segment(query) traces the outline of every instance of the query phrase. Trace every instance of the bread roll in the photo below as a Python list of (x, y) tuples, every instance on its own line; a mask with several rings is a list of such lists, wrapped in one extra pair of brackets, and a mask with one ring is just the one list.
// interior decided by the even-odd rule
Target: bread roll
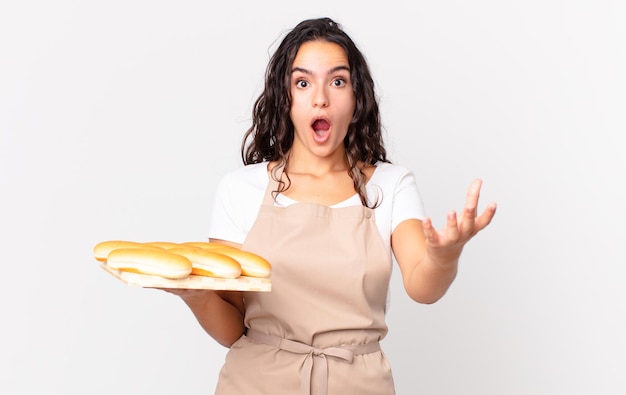
[(93, 250), (94, 254), (96, 260), (103, 262), (107, 262), (107, 257), (111, 251), (116, 249), (123, 248), (138, 248), (149, 249), (164, 250), (157, 246), (150, 246), (143, 243), (136, 242), (132, 241), (116, 240), (110, 240), (108, 241), (104, 241), (96, 244)]
[(227, 248), (215, 249), (216, 252), (229, 256), (239, 262), (241, 266), (241, 275), (245, 276), (265, 278), (270, 277), (271, 271), (271, 264), (265, 259), (258, 255), (251, 252), (241, 250), (225, 246)]
[(212, 242), (198, 241), (190, 241), (188, 242), (180, 243), (186, 246), (192, 246), (201, 248), (209, 250), (223, 248), (227, 248), (236, 249), (236, 247), (229, 246), (229, 245)]
[(192, 269), (192, 262), (184, 256), (172, 253), (162, 249), (138, 248), (119, 248), (111, 251), (107, 258), (107, 265), (112, 268), (118, 270), (158, 276), (174, 279), (179, 279), (188, 277), (191, 273)]
[(216, 252), (192, 246), (186, 246), (169, 249), (168, 252), (181, 255), (190, 260), (192, 264), (192, 274), (206, 276), (224, 278), (236, 278), (240, 276), (242, 271), (241, 266), (238, 261), (226, 255)]
[(180, 243), (164, 241), (156, 241), (152, 242), (149, 242), (143, 243), (144, 245), (155, 246), (160, 247), (166, 250), (168, 250), (172, 248), (176, 248), (181, 246), (181, 244)]

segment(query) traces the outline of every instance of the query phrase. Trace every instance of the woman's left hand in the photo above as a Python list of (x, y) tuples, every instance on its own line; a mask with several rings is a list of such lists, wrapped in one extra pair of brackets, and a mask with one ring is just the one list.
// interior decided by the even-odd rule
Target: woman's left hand
[(434, 227), (430, 218), (425, 218), (422, 224), (426, 245), (426, 255), (435, 262), (445, 263), (458, 260), (465, 244), (473, 237), (490, 223), (495, 214), (497, 205), (494, 203), (490, 203), (479, 217), (477, 209), (482, 182), (479, 178), (473, 181), (468, 189), (464, 208), (459, 218), (455, 211), (450, 211), (447, 215), (446, 225), (441, 230), (437, 231)]

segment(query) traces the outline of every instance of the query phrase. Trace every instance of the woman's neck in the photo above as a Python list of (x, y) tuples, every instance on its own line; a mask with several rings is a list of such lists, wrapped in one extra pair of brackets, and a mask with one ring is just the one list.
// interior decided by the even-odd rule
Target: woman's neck
[(299, 153), (296, 149), (291, 151), (287, 158), (286, 169), (289, 174), (300, 174), (321, 175), (329, 173), (342, 172), (347, 171), (350, 166), (344, 149), (335, 151), (331, 156), (321, 157), (313, 155), (308, 152)]

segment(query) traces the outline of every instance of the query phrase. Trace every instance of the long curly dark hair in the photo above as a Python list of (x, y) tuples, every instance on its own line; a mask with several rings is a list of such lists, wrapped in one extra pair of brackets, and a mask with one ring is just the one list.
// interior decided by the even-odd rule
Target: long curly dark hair
[[(344, 143), (347, 155), (349, 167), (348, 173), (353, 180), (355, 191), (359, 194), (362, 204), (369, 207), (365, 187), (365, 176), (358, 164), (372, 165), (379, 161), (388, 162), (383, 142), (379, 108), (373, 80), (366, 59), (349, 36), (343, 31), (341, 26), (330, 18), (321, 18), (302, 21), (286, 35), (271, 58), (266, 70), (264, 90), (254, 104), (252, 124), (245, 134), (241, 148), (242, 159), (245, 165), (270, 161), (277, 161), (279, 165), (273, 169), (283, 168), (287, 176), (287, 161), (294, 137), (294, 127), (290, 117), (291, 101), (290, 91), (291, 67), (301, 45), (309, 41), (322, 40), (340, 45), (346, 52), (349, 64), (352, 84), (356, 101), (355, 110)], [(277, 193), (287, 190), (290, 185), (277, 179), (279, 186)], [(277, 178), (275, 171), (272, 177)]]

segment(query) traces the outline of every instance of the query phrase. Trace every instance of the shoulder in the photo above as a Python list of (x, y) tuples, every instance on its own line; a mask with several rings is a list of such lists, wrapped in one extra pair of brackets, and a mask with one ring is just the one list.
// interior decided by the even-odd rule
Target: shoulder
[(262, 162), (262, 163), (246, 165), (230, 171), (223, 176), (220, 182), (220, 188), (225, 189), (260, 189), (264, 190), (268, 182), (267, 167), (267, 162)]
[(223, 175), (217, 186), (209, 224), (209, 238), (225, 240), (240, 244), (244, 242), (246, 236), (253, 224), (264, 196), (268, 181), (267, 170), (267, 163), (260, 163), (236, 168)]
[(421, 196), (414, 173), (409, 169), (403, 166), (387, 163), (377, 163), (377, 167), (368, 184), (368, 195), (379, 200), (372, 200), (381, 202), (380, 208), (392, 209), (395, 211), (405, 211), (418, 218), (423, 217), (423, 204)]
[(407, 178), (410, 178), (414, 180), (413, 172), (404, 166), (383, 162), (378, 162), (370, 180), (371, 184), (387, 187), (393, 187), (398, 185)]

